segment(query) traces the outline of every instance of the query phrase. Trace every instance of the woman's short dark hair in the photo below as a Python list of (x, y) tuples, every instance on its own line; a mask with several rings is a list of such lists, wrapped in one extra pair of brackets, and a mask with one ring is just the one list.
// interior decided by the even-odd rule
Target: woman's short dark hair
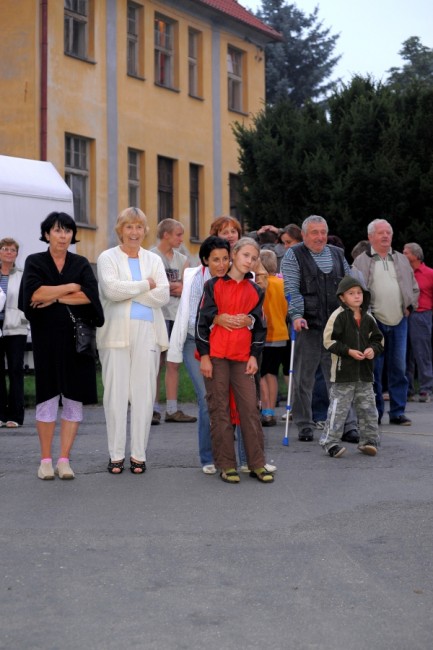
[(46, 234), (50, 232), (53, 227), (57, 225), (62, 229), (67, 230), (72, 230), (73, 234), (71, 241), (71, 245), (80, 241), (76, 239), (77, 229), (76, 223), (72, 217), (66, 213), (62, 212), (51, 212), (44, 220), (41, 224), (41, 234), (40, 241), (47, 243)]
[(203, 266), (207, 266), (206, 260), (208, 259), (212, 250), (217, 249), (226, 249), (230, 256), (230, 245), (227, 239), (212, 235), (206, 238), (202, 243), (199, 250), (199, 254), (200, 260)]

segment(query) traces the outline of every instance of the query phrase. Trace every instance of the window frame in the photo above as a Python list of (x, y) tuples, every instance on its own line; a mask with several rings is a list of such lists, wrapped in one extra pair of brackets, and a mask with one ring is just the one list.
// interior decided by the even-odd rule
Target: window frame
[(190, 163), (189, 168), (189, 187), (190, 209), (190, 239), (194, 241), (200, 241), (201, 203), (201, 186), (202, 166), (194, 163)]
[[(144, 10), (143, 6), (132, 1), (128, 0), (127, 4), (126, 19), (126, 64), (127, 74), (132, 77), (144, 79), (144, 27), (143, 23), (144, 17)], [(133, 23), (135, 32), (130, 31), (131, 23), (130, 11), (134, 13)]]
[(174, 177), (175, 171), (174, 166), (175, 162), (173, 159), (163, 156), (157, 156), (158, 199), (157, 212), (159, 222), (166, 218), (174, 218)]
[[(141, 189), (142, 167), (142, 162), (143, 152), (133, 148), (128, 148), (127, 156), (128, 156), (127, 166), (128, 174), (127, 172), (128, 180), (128, 205), (134, 207), (141, 207)], [(134, 176), (130, 173), (133, 168), (135, 168), (136, 172)], [(130, 162), (133, 155), (136, 159), (134, 163)], [(135, 193), (135, 198), (131, 195)]]
[(229, 44), (227, 51), (227, 60), (228, 104), (228, 110), (240, 113), (245, 113), (244, 100), (244, 68), (246, 57), (244, 52), (230, 45)]
[(202, 86), (202, 32), (190, 27), (188, 29), (188, 92), (190, 97), (197, 98), (201, 98), (203, 93)]
[(72, 191), (73, 195), (74, 212), (75, 220), (78, 224), (90, 225), (90, 154), (91, 156), (90, 146), (91, 140), (75, 134), (65, 133), (65, 181)]
[[(155, 12), (154, 23), (154, 81), (157, 86), (168, 89), (176, 90), (176, 44), (177, 32), (176, 34), (177, 25), (176, 21)], [(157, 27), (164, 25), (167, 29), (163, 31)]]
[[(64, 53), (69, 56), (85, 60), (89, 59), (89, 33), (90, 11), (91, 9), (89, 0), (64, 0)], [(73, 44), (76, 38), (78, 43)]]

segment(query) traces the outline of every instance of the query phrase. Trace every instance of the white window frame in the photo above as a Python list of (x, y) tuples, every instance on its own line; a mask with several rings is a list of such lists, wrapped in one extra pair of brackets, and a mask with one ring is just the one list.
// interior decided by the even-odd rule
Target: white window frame
[(89, 0), (64, 0), (64, 50), (66, 54), (84, 59), (88, 59), (88, 41), (89, 19)]
[(70, 134), (65, 134), (65, 181), (71, 189), (73, 194), (74, 209), (75, 219), (77, 223), (89, 224), (89, 208), (90, 204), (89, 199), (89, 190), (90, 176), (89, 172), (90, 152), (90, 140), (82, 137)]

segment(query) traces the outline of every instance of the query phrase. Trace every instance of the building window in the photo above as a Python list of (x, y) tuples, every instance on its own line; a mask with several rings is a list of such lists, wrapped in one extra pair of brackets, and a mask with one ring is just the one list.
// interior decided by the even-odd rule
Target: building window
[(143, 28), (142, 23), (143, 7), (132, 2), (128, 2), (127, 9), (127, 73), (132, 76), (143, 76)]
[(200, 239), (200, 166), (195, 164), (190, 164), (190, 231), (192, 239)]
[(65, 179), (73, 194), (75, 221), (82, 223), (89, 224), (89, 147), (90, 141), (84, 138), (67, 134), (65, 137)]
[(163, 17), (159, 16), (155, 17), (155, 83), (162, 86), (170, 88), (174, 88), (174, 23)]
[(140, 207), (141, 200), (140, 193), (141, 164), (141, 152), (132, 149), (128, 149), (128, 206)]
[(158, 222), (166, 218), (173, 218), (174, 192), (174, 161), (171, 159), (163, 157), (158, 157)]
[(88, 59), (88, 22), (89, 18), (88, 9), (88, 0), (65, 0), (64, 7), (64, 45), (65, 53), (74, 56), (85, 59)]
[(243, 217), (240, 213), (239, 209), (240, 195), (240, 183), (238, 175), (234, 174), (229, 174), (229, 202), (230, 206), (229, 210), (229, 214), (234, 217), (240, 222), (242, 226), (242, 230), (244, 230), (245, 225)]
[(201, 59), (200, 55), (201, 51), (201, 33), (189, 28), (188, 37), (188, 87), (189, 95), (195, 97), (199, 97), (202, 95), (201, 82)]
[(243, 85), (242, 81), (243, 75), (243, 53), (229, 46), (227, 56), (228, 88), (228, 109), (241, 112), (243, 111)]

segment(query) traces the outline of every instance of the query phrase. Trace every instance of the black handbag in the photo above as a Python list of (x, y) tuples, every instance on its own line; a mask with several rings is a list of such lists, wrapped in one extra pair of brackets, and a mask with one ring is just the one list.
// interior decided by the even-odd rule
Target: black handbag
[(76, 352), (79, 354), (96, 357), (96, 327), (78, 317), (75, 317), (67, 305), (68, 311), (74, 325), (74, 335)]

